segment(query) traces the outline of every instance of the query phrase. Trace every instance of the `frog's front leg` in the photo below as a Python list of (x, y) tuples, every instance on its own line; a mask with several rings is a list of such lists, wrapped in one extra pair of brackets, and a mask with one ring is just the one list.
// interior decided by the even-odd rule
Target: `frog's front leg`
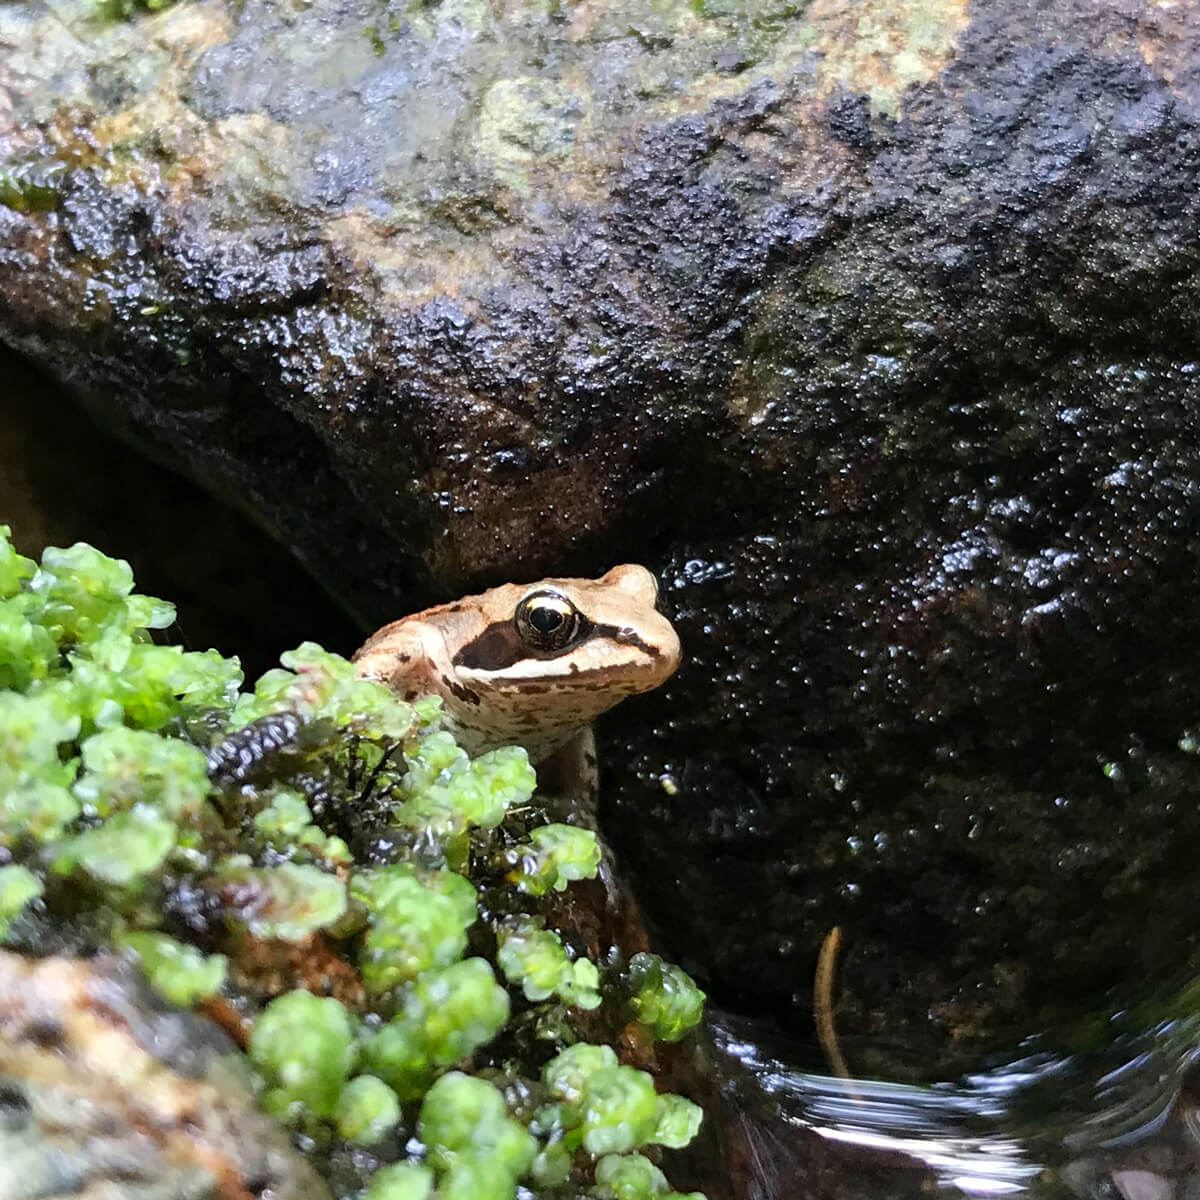
[(565, 798), (569, 822), (590, 830), (597, 835), (600, 854), (598, 877), (604, 891), (605, 903), (610, 914), (621, 914), (630, 899), (616, 877), (614, 854), (603, 837), (598, 824), (599, 783), (598, 760), (594, 735), (591, 727), (585, 727), (555, 753), (535, 766), (538, 779), (538, 788)]
[(578, 813), (581, 825), (595, 831), (599, 792), (598, 761), (593, 731), (590, 726), (579, 731), (566, 744), (535, 766), (539, 787), (568, 799), (572, 812)]

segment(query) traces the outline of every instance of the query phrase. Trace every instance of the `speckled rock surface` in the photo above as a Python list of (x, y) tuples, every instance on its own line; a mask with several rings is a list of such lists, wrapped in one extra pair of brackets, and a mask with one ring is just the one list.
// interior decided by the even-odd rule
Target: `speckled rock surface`
[(80, 2), (0, 7), (0, 335), (257, 514), (368, 623), (498, 578), (596, 570), (633, 558), (662, 570), (690, 662), (664, 692), (616, 714), (607, 729), (612, 828), (669, 945), (729, 1004), (806, 1009), (816, 947), (833, 924), (845, 931), (839, 1021), (842, 1032), (909, 1042), (930, 1074), (957, 1048), (1042, 1023), (1047, 1005), (1085, 1011), (1101, 987), (1173, 971), (1193, 950), (1197, 767), (1191, 734), (1200, 701), (1192, 596), (1200, 574), (1199, 507), (1200, 29), (1186, 4), (1140, 0), (948, 3), (443, 4), (227, 5), (211, 0), (124, 25), (101, 22)]
[(35, 1197), (137, 1197), (141, 1200), (238, 1200), (248, 1195), (272, 1195), (284, 1200), (321, 1200), (330, 1193), (292, 1147), (286, 1134), (258, 1110), (231, 1041), (203, 1018), (167, 1009), (118, 960), (27, 959), (4, 953), (0, 958), (0, 1191), (3, 1200), (31, 1200)]

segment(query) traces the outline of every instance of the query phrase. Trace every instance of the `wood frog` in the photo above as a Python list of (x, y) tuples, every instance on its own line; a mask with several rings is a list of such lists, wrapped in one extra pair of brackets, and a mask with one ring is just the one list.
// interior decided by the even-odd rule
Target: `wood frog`
[(525, 747), (535, 765), (548, 766), (551, 784), (569, 791), (594, 788), (595, 758), (590, 722), (626, 697), (655, 688), (673, 673), (680, 660), (680, 645), (672, 624), (655, 609), (658, 589), (654, 576), (643, 566), (628, 564), (615, 567), (598, 579), (550, 578), (526, 585), (507, 584), (408, 616), (381, 628), (354, 655), (359, 675), (382, 682), (406, 699), (433, 693), (442, 697), (447, 726), (472, 755), (512, 743)]

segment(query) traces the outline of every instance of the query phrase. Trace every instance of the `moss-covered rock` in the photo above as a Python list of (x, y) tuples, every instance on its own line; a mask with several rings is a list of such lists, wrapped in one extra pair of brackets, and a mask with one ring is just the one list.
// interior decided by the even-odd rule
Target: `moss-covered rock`
[[(540, 1067), (553, 1049), (589, 1050), (589, 1036), (615, 1042), (629, 1021), (620, 947), (606, 955), (561, 917), (566, 880), (596, 877), (595, 836), (573, 855), (560, 835), (555, 866), (515, 875), (510, 864), (532, 855), (538, 830), (557, 830), (533, 796), (536, 780), (523, 751), (513, 747), (471, 760), (438, 725), (437, 702), (404, 703), (380, 685), (358, 679), (350, 662), (305, 643), (243, 693), (237, 661), (152, 643), (150, 631), (171, 624), (171, 605), (136, 594), (128, 566), (85, 546), (46, 551), (39, 565), (15, 553), (0, 526), (0, 612), (8, 616), (8, 687), (1, 691), (0, 776), (9, 818), (0, 841), (0, 934), (26, 953), (124, 951), (166, 1001), (201, 1008), (233, 1030), (260, 1076), (262, 1108), (294, 1129), (336, 1196), (437, 1186), (439, 1198), (507, 1200), (549, 1154), (559, 1165), (553, 1197), (583, 1196), (594, 1183), (598, 1155), (689, 1144), (701, 1111), (598, 1043), (607, 1057), (576, 1125), (540, 1122), (538, 1104), (553, 1093)], [(0, 964), (0, 988), (11, 988), (13, 1005), (32, 1007), (43, 979), (88, 978), (90, 969), (61, 955), (40, 969), (12, 955)], [(37, 1044), (30, 1020), (14, 1021), (8, 997), (0, 1027), (0, 1072), (33, 1087), (22, 1066), (55, 1056)], [(165, 1148), (139, 1165), (147, 1193), (212, 1186), (204, 1170), (223, 1146), (195, 1149), (181, 1182)], [(138, 1125), (135, 1082), (110, 1062), (77, 1086), (113, 1093), (106, 1110), (116, 1124)], [(55, 1139), (45, 1132), (20, 1144), (36, 1181), (52, 1169)], [(66, 1135), (63, 1144), (84, 1175), (123, 1170)], [(527, 878), (543, 878), (553, 904), (518, 886)], [(359, 986), (332, 986), (336, 962)]]

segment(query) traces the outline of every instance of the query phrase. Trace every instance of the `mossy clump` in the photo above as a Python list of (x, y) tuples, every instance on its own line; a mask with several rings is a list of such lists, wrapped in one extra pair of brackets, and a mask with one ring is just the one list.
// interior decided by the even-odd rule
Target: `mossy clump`
[(63, 162), (52, 159), (36, 159), (23, 162), (16, 162), (0, 172), (0, 206), (22, 213), (50, 212), (55, 210), (60, 202), (60, 186), (68, 166)]
[(631, 989), (631, 1007), (637, 1020), (646, 1026), (656, 1039), (667, 1042), (678, 1041), (699, 1023), (703, 1012), (704, 994), (681, 968), (651, 953), (641, 952), (630, 957), (628, 979)]
[(621, 1064), (610, 1046), (579, 1043), (560, 1051), (542, 1070), (542, 1082), (552, 1102), (537, 1111), (534, 1126), (571, 1150), (581, 1146), (594, 1155), (618, 1154), (654, 1144), (678, 1148), (688, 1144), (698, 1130), (701, 1113), (697, 1106), (679, 1096), (657, 1094), (649, 1074)]
[(0, 867), (0, 935), (6, 936), (13, 920), (29, 903), (42, 895), (44, 890), (43, 884), (35, 874), (26, 867), (15, 863)]
[[(593, 833), (547, 820), (533, 799), (536, 780), (524, 751), (510, 747), (471, 759), (440, 726), (437, 701), (405, 702), (311, 642), (289, 653), (246, 692), (237, 660), (155, 641), (175, 619), (171, 604), (135, 593), (129, 566), (85, 545), (44, 551), (40, 564), (17, 554), (0, 525), (0, 932), (9, 946), (34, 948), (84, 905), (95, 916), (82, 949), (112, 948), (136, 958), (152, 984), (172, 1004), (192, 1005), (229, 991), (242, 1011), (257, 1013), (246, 1048), (263, 1081), (262, 1104), (295, 1129), (342, 1196), (361, 1193), (371, 1200), (510, 1200), (519, 1185), (544, 1198), (671, 1196), (655, 1147), (687, 1145), (700, 1123), (700, 1109), (681, 1097), (657, 1093), (653, 1079), (584, 1035), (637, 1022), (647, 1039), (677, 1040), (699, 1020), (702, 996), (682, 972), (649, 955), (600, 966), (554, 925), (556, 896), (598, 871), (600, 851)], [(256, 966), (290, 962), (293, 977)]]
[(498, 984), (490, 964), (481, 958), (468, 958), (443, 968), (423, 972), (402, 994), (400, 1010), (364, 1043), (364, 1057), (369, 1070), (390, 1084), (403, 1100), (416, 1100), (439, 1074), (489, 1042), (505, 1024), (511, 1011), (508, 993)]
[(169, 1001), (181, 1007), (191, 1006), (200, 999), (215, 994), (226, 981), (227, 958), (219, 954), (205, 955), (195, 947), (153, 930), (125, 934), (118, 944), (133, 951), (137, 956), (143, 971), (156, 991)]
[(249, 1057), (270, 1085), (262, 1097), (265, 1108), (286, 1120), (310, 1115), (327, 1120), (333, 1116), (357, 1060), (355, 1023), (339, 1001), (297, 989), (275, 999), (255, 1022), (248, 1048)]
[(381, 993), (410, 982), (431, 968), (447, 966), (461, 959), (468, 942), (467, 931), (477, 918), (477, 897), (473, 885), (461, 875), (445, 871), (425, 872), (423, 877), (408, 864), (397, 864), (355, 873), (351, 885), (351, 895), (365, 906), (369, 921), (359, 955), (359, 969), (369, 990)]
[(549, 890), (563, 891), (570, 882), (595, 877), (599, 867), (600, 851), (594, 833), (586, 829), (557, 823), (541, 826), (533, 830), (527, 842), (508, 850), (508, 858), (513, 867), (511, 878), (521, 891), (534, 896), (545, 895)]
[(520, 985), (527, 999), (538, 1002), (557, 995), (567, 1005), (583, 1009), (593, 1009), (599, 1006), (602, 998), (598, 990), (599, 974), (595, 964), (587, 959), (570, 960), (560, 938), (528, 918), (518, 918), (499, 928), (497, 961), (510, 983)]

